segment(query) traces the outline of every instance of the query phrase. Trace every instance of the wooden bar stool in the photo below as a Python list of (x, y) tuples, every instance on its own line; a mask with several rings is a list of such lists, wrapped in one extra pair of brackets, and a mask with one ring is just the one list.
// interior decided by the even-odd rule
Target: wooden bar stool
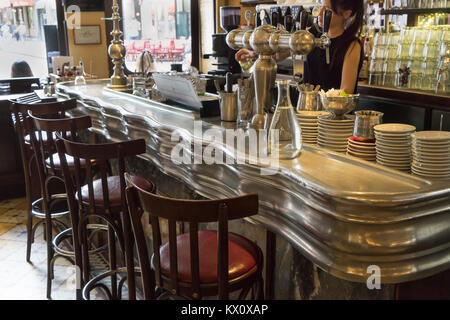
[[(128, 281), (128, 288), (134, 288), (135, 272), (140, 272), (134, 268), (132, 238), (131, 233), (124, 233), (124, 229), (131, 230), (125, 193), (125, 158), (139, 155), (146, 152), (145, 140), (135, 140), (125, 142), (93, 145), (74, 142), (58, 135), (57, 147), (63, 169), (67, 192), (69, 207), (72, 217), (78, 221), (78, 230), (79, 238), (73, 241), (79, 241), (82, 252), (81, 259), (83, 274), (83, 285), (82, 294), (84, 299), (89, 300), (91, 291), (98, 288), (104, 291), (109, 299), (121, 299), (124, 282)], [(89, 264), (89, 259), (87, 251), (86, 225), (91, 218), (97, 218), (103, 220), (108, 225), (109, 270), (90, 279)], [(130, 176), (130, 180), (148, 192), (154, 192), (155, 186), (146, 179), (135, 176)], [(124, 260), (129, 268), (117, 266), (116, 247), (116, 239), (124, 256)], [(117, 175), (108, 177), (107, 172), (107, 161), (117, 161)], [(79, 183), (82, 179), (81, 164), (84, 158), (86, 162), (86, 178), (87, 184), (83, 186)], [(95, 179), (92, 173), (91, 164), (94, 160), (99, 169), (99, 179)], [(71, 172), (67, 159), (74, 159), (75, 165), (75, 171)], [(135, 290), (129, 290), (129, 300), (135, 300)], [(102, 281), (110, 277), (111, 284), (109, 289)], [(118, 275), (123, 273), (127, 274), (118, 283)]]
[[(18, 137), (19, 146), (21, 151), (22, 163), (24, 173), (26, 192), (27, 214), (27, 244), (26, 261), (31, 263), (31, 247), (34, 240), (34, 236), (37, 229), (42, 224), (45, 231), (45, 215), (42, 208), (43, 206), (39, 181), (36, 174), (37, 166), (35, 154), (31, 141), (32, 133), (24, 121), (29, 118), (28, 111), (39, 105), (37, 104), (22, 104), (15, 101), (10, 101), (10, 108), (13, 120)], [(75, 99), (59, 102), (47, 104), (53, 115), (77, 108), (77, 103)], [(68, 214), (68, 210), (63, 210), (59, 212), (52, 212), (51, 215), (53, 221), (60, 223), (58, 219)], [(60, 202), (65, 200), (65, 196), (57, 193), (52, 197)], [(41, 138), (46, 142), (48, 139), (45, 133)], [(33, 225), (33, 218), (39, 219), (37, 223)], [(44, 232), (44, 239), (46, 239), (46, 232)], [(65, 192), (62, 188), (61, 192)]]
[[(39, 134), (32, 136), (32, 143), (36, 152), (36, 158), (40, 160), (37, 165), (39, 178), (43, 195), (44, 211), (48, 220), (50, 220), (51, 202), (52, 193), (48, 186), (52, 181), (56, 181), (65, 186), (60, 158), (56, 151), (56, 141), (53, 136), (59, 135), (73, 139), (77, 139), (79, 132), (92, 126), (91, 118), (87, 116), (76, 118), (50, 119), (39, 118), (48, 114), (48, 106), (42, 105), (34, 108), (28, 112), (33, 125)], [(82, 266), (78, 263), (81, 259), (81, 250), (78, 246), (79, 242), (72, 240), (78, 237), (78, 222), (75, 217), (71, 217), (71, 228), (65, 228), (53, 238), (52, 235), (52, 230), (47, 230), (47, 237), (52, 240), (47, 242), (48, 248), (47, 267), (48, 271), (47, 280), (47, 293), (50, 299), (51, 291), (51, 283), (54, 276), (54, 263), (59, 258), (64, 258), (79, 268), (77, 271), (81, 271)], [(99, 224), (92, 224), (87, 226), (91, 233), (90, 237), (101, 231), (107, 231), (106, 226)], [(76, 164), (74, 159), (69, 159), (68, 163), (69, 171), (74, 172)], [(91, 254), (100, 252), (106, 248), (106, 246), (99, 246), (89, 251)], [(66, 240), (71, 240), (72, 248), (63, 248), (62, 243)], [(80, 162), (80, 171), (86, 171), (86, 159)], [(81, 292), (79, 289), (76, 293), (77, 299), (81, 299)], [(65, 204), (67, 205), (67, 196), (65, 192), (64, 197)], [(51, 138), (46, 140), (42, 138), (44, 135)]]
[[(200, 299), (207, 296), (217, 296), (221, 300), (229, 300), (229, 292), (239, 292), (238, 300), (245, 299), (252, 289), (252, 298), (263, 299), (263, 280), (262, 276), (263, 262), (263, 255), (261, 249), (253, 242), (237, 234), (228, 232), (228, 221), (252, 216), (258, 214), (258, 195), (249, 195), (228, 199), (208, 201), (195, 201), (171, 199), (156, 195), (148, 192), (137, 185), (127, 175), (127, 197), (129, 208), (130, 219), (133, 229), (141, 271), (141, 276), (145, 299), (155, 299), (155, 284), (165, 292), (157, 299), (165, 298), (172, 295), (190, 299)], [(149, 213), (153, 239), (153, 255), (150, 261), (142, 224), (140, 206)], [(160, 219), (168, 220), (168, 231), (169, 239), (168, 243), (162, 244)], [(189, 233), (176, 235), (176, 226), (177, 222), (189, 223)], [(211, 223), (218, 222), (218, 231), (204, 230), (199, 231), (199, 223)]]

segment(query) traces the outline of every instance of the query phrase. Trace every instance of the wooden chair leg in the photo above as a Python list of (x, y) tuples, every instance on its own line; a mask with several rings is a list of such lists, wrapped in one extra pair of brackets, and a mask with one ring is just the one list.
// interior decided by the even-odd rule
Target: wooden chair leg
[[(109, 260), (110, 270), (115, 270), (117, 266), (116, 253), (115, 237), (115, 233), (113, 229), (109, 226), (108, 235), (109, 256)], [(118, 297), (117, 286), (117, 276), (114, 272), (111, 276), (111, 294), (114, 300)]]
[(26, 229), (27, 229), (27, 242), (26, 261), (29, 263), (31, 263), (31, 246), (33, 242), (33, 218), (31, 208), (31, 206), (29, 206)]
[(52, 227), (51, 220), (47, 218), (44, 225), (45, 227), (47, 243), (47, 299), (51, 299), (52, 279), (53, 275), (52, 268), (52, 262), (54, 251), (53, 253), (52, 238)]

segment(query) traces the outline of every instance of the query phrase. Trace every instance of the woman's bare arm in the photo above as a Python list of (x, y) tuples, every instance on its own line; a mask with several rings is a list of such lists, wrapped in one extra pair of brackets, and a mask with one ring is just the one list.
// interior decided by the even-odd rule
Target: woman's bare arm
[(356, 84), (358, 77), (358, 69), (361, 56), (361, 46), (358, 41), (354, 41), (349, 47), (345, 56), (343, 66), (341, 84), (341, 89), (346, 91), (346, 93), (350, 94), (354, 94)]

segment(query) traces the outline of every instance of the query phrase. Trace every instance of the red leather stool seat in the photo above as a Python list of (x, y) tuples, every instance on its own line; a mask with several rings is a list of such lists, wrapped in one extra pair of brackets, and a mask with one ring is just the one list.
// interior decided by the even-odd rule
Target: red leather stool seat
[[(58, 154), (53, 154), (52, 156), (53, 164), (54, 168), (58, 170), (62, 170), (62, 168), (60, 158)], [(74, 168), (75, 166), (75, 162), (73, 157), (68, 155), (66, 155), (66, 160), (69, 168)], [(84, 159), (80, 159), (80, 165), (81, 167), (85, 167), (86, 163), (86, 160)], [(50, 158), (47, 158), (46, 160), (46, 164), (48, 168), (51, 168), (51, 163)]]
[[(217, 231), (198, 231), (199, 253), (199, 263), (200, 283), (204, 284), (218, 282), (217, 269)], [(228, 243), (229, 249), (228, 258), (229, 256), (229, 280), (234, 279), (246, 273), (256, 266), (256, 261), (254, 256), (244, 248), (249, 246), (256, 247), (254, 243), (247, 239), (239, 235), (233, 233), (229, 233)], [(179, 281), (188, 283), (192, 282), (190, 255), (190, 243), (189, 234), (182, 234), (177, 237), (178, 273)], [(164, 276), (170, 277), (170, 255), (169, 244), (167, 243), (160, 247), (161, 263), (161, 271)]]
[[(109, 192), (109, 202), (111, 206), (121, 206), (121, 200), (120, 177), (118, 176), (107, 177), (108, 188)], [(101, 178), (97, 180), (93, 181), (94, 197), (94, 205), (102, 207), (104, 204), (103, 191)], [(135, 184), (144, 190), (150, 192), (154, 189), (153, 184), (147, 180), (141, 177), (136, 176), (132, 176), (132, 180), (134, 184)], [(82, 201), (89, 204), (89, 196), (88, 185), (84, 185), (81, 190)], [(76, 197), (78, 200), (78, 191)]]

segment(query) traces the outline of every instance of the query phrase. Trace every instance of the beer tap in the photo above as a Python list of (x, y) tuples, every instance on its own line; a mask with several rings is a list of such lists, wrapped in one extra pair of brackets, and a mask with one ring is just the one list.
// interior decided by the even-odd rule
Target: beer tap
[(323, 34), (321, 38), (322, 40), (322, 48), (325, 48), (326, 52), (326, 60), (327, 64), (330, 64), (330, 49), (331, 41), (328, 34), (331, 23), (332, 15), (332, 11), (328, 9), (324, 11), (323, 16)]
[[(255, 63), (253, 72), (255, 85), (256, 107), (255, 113), (251, 123), (251, 127), (257, 129), (264, 129), (268, 123), (266, 111), (272, 109), (272, 103), (271, 90), (275, 84), (276, 72), (276, 63), (272, 56), (276, 53), (288, 50), (294, 55), (300, 55), (304, 57), (316, 47), (327, 50), (331, 43), (328, 34), (331, 16), (324, 12), (324, 20), (325, 32), (322, 37), (317, 38), (310, 32), (306, 30), (298, 30), (294, 33), (290, 33), (285, 30), (279, 30), (275, 27), (269, 24), (263, 25), (253, 30), (241, 30), (237, 29), (228, 33), (227, 38), (227, 43), (232, 49), (237, 50), (244, 48), (252, 50), (259, 56)], [(301, 75), (303, 79), (303, 71), (300, 69)]]
[(287, 8), (284, 13), (284, 24), (285, 30), (289, 32), (289, 33), (293, 32), (294, 24), (293, 16), (292, 16), (290, 7), (287, 7)]

